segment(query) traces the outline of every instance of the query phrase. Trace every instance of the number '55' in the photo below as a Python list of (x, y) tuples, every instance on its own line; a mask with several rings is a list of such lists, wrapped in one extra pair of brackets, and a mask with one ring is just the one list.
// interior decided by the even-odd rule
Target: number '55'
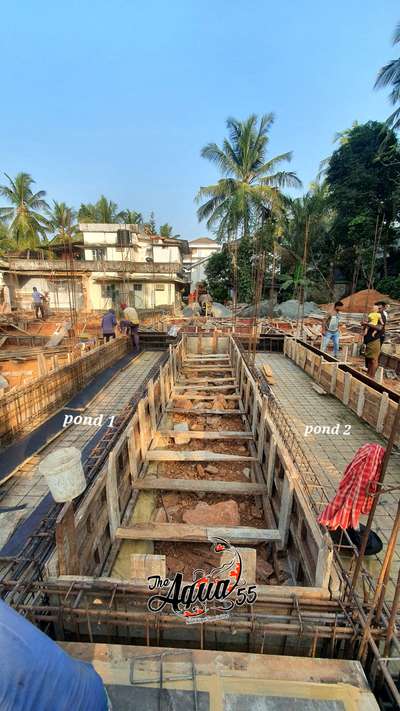
[(256, 589), (256, 585), (252, 585), (247, 588), (239, 588), (237, 592), (236, 599), (236, 605), (240, 606), (246, 603), (250, 604), (254, 603), (257, 597)]

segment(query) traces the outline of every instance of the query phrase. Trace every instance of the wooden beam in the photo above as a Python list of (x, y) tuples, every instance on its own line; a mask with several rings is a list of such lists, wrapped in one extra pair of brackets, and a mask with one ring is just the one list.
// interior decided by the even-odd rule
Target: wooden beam
[(230, 495), (243, 495), (247, 496), (256, 495), (261, 495), (266, 493), (266, 486), (262, 484), (236, 481), (212, 480), (160, 478), (145, 477), (134, 482), (134, 488), (140, 490), (196, 492), (213, 493), (222, 493)]
[(205, 371), (228, 372), (232, 372), (232, 367), (228, 366), (213, 365), (212, 363), (208, 365), (183, 365), (183, 372), (190, 371), (202, 372)]
[[(173, 400), (197, 400), (201, 401), (206, 400), (212, 400), (218, 399), (218, 393), (211, 395), (191, 395), (190, 393), (186, 394), (179, 394), (173, 393), (171, 396)], [(241, 395), (237, 394), (222, 394), (221, 392), (221, 396), (226, 400), (239, 400)]]
[(80, 575), (80, 560), (78, 552), (74, 510), (72, 502), (68, 502), (62, 509), (56, 521), (55, 534), (59, 571), (60, 575)]
[(388, 411), (389, 405), (389, 396), (387, 392), (382, 393), (380, 403), (378, 415), (376, 427), (376, 430), (378, 433), (383, 431), (384, 424), (386, 416)]
[(150, 379), (147, 386), (147, 390), (149, 403), (149, 407), (151, 427), (151, 431), (152, 435), (153, 435), (157, 427), (156, 410), (155, 406), (154, 389), (154, 384), (153, 379)]
[(257, 461), (255, 457), (241, 455), (218, 453), (211, 451), (204, 450), (194, 451), (184, 451), (161, 449), (151, 449), (147, 451), (146, 458), (147, 461), (206, 461), (235, 462), (250, 462)]
[(106, 482), (107, 510), (108, 516), (111, 542), (115, 540), (115, 533), (121, 522), (121, 516), (119, 503), (117, 482), (116, 463), (115, 452), (112, 450), (109, 455), (108, 462), (108, 468)]
[(198, 385), (194, 384), (182, 385), (175, 385), (174, 389), (175, 391), (180, 390), (184, 390), (207, 391), (215, 391), (230, 390), (235, 389), (235, 385), (233, 382), (232, 384), (218, 385)]
[(217, 537), (226, 539), (231, 542), (247, 544), (267, 542), (280, 540), (280, 532), (276, 529), (259, 529), (251, 527), (215, 527), (197, 526), (188, 524), (162, 523), (149, 522), (151, 523), (139, 523), (130, 527), (118, 528), (116, 534), (117, 538), (123, 540), (139, 540), (162, 541), (191, 542), (200, 542), (209, 543), (212, 538)]
[(206, 360), (218, 361), (219, 360), (229, 360), (229, 355), (221, 354), (207, 354), (205, 355), (189, 355), (185, 357), (184, 364), (186, 361), (193, 362), (200, 362)]
[(237, 409), (231, 410), (213, 410), (209, 409), (205, 410), (195, 409), (183, 409), (171, 407), (167, 407), (166, 412), (174, 413), (179, 414), (185, 414), (197, 416), (200, 415), (215, 415), (222, 416), (241, 415), (245, 413), (241, 410)]
[(212, 440), (238, 439), (247, 440), (251, 440), (253, 437), (252, 432), (248, 431), (211, 431), (189, 430), (186, 432), (180, 432), (176, 430), (161, 429), (157, 431), (161, 436), (174, 438), (178, 435), (182, 435), (186, 437), (190, 437), (191, 439)]
[(181, 380), (177, 381), (177, 385), (174, 387), (188, 385), (195, 384), (219, 383), (236, 382), (234, 377), (223, 377), (214, 376), (216, 377), (211, 376), (211, 377), (196, 378), (192, 378), (185, 380)]

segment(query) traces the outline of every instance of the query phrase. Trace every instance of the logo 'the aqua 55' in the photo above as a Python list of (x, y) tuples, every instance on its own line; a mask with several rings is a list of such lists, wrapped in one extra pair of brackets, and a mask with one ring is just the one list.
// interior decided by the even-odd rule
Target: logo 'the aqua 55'
[(227, 617), (232, 608), (246, 604), (252, 604), (257, 600), (256, 585), (247, 586), (242, 577), (242, 559), (237, 549), (224, 539), (218, 538), (212, 538), (212, 550), (216, 553), (228, 553), (224, 556), (225, 562), (221, 566), (211, 569), (209, 573), (199, 569), (194, 571), (192, 577), (193, 582), (189, 584), (183, 584), (183, 573), (176, 573), (172, 579), (163, 579), (159, 576), (148, 576), (149, 590), (159, 590), (148, 599), (148, 608), (151, 612), (160, 613), (168, 604), (174, 613), (188, 623), (201, 622), (220, 617)]

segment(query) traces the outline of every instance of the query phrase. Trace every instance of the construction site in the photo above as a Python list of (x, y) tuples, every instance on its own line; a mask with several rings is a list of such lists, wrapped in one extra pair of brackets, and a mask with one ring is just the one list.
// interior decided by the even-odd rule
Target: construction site
[[(85, 262), (78, 263), (71, 251), (51, 269), (68, 286), (63, 309), (54, 301), (45, 318), (37, 318), (21, 297), (21, 273), (36, 284), (35, 269), (48, 273), (50, 266), (22, 259), (3, 262), (3, 283), (10, 285), (11, 297), (4, 297), (0, 325), (1, 426), (0, 505), (0, 590), (2, 599), (76, 659), (90, 662), (102, 678), (114, 709), (245, 709), (355, 710), (400, 708), (400, 543), (399, 473), (400, 469), (400, 303), (389, 301), (390, 317), (375, 379), (368, 377), (361, 352), (363, 319), (380, 295), (371, 288), (343, 299), (339, 356), (321, 350), (321, 326), (332, 304), (306, 311), (301, 294), (293, 317), (286, 316), (284, 306), (269, 316), (262, 315), (261, 290), (256, 293), (250, 316), (233, 303), (222, 317), (210, 307), (203, 316), (175, 299), (184, 279), (176, 265), (161, 270), (176, 296), (158, 305), (155, 300), (138, 308), (140, 352), (132, 354), (131, 340), (124, 332), (105, 343), (98, 323), (112, 301), (95, 310), (77, 298)], [(378, 444), (382, 452), (376, 487), (366, 492), (370, 513), (362, 515), (361, 542), (357, 543), (345, 528), (331, 530), (317, 521), (336, 494), (343, 475), (359, 448)], [(132, 262), (128, 251), (118, 264), (119, 300), (130, 302)], [(239, 570), (242, 587), (234, 604), (218, 600), (218, 583)], [(160, 593), (178, 582), (185, 592), (174, 604)], [(381, 539), (381, 549), (372, 555), (367, 546), (372, 531)], [(154, 284), (162, 281), (153, 264), (145, 278)], [(208, 586), (208, 597), (198, 595), (200, 582)], [(94, 275), (101, 273), (98, 263), (86, 266)], [(57, 472), (60, 480), (53, 491), (49, 483)]]

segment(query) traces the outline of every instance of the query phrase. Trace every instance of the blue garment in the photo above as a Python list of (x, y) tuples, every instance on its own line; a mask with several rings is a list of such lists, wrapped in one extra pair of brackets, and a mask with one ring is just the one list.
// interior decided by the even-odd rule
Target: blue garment
[(321, 350), (326, 352), (330, 339), (333, 343), (333, 353), (336, 358), (339, 351), (339, 337), (340, 331), (326, 331), (326, 333), (323, 337)]
[(110, 334), (114, 333), (114, 329), (117, 324), (117, 321), (114, 313), (108, 312), (103, 316), (102, 321), (102, 330), (103, 334)]
[(106, 711), (108, 704), (103, 682), (91, 664), (75, 660), (66, 653), (53, 641), (0, 599), (0, 711)]

